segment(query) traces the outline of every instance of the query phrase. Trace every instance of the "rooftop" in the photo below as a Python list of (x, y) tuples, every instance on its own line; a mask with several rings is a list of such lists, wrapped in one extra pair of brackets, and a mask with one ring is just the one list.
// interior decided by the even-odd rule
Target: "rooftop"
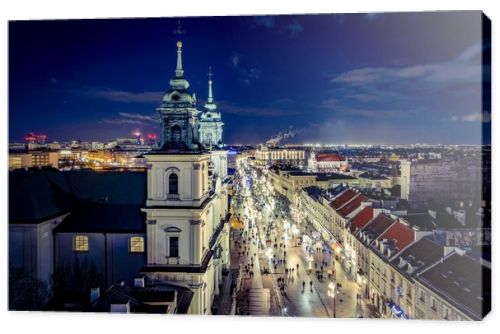
[(56, 233), (73, 232), (102, 233), (146, 233), (145, 217), (141, 209), (142, 205), (124, 204), (92, 203), (83, 203), (77, 205), (69, 215), (64, 218), (62, 222), (55, 230)]
[(339, 209), (352, 199), (359, 194), (359, 193), (351, 189), (348, 189), (333, 201), (329, 204), (336, 210), (337, 210)]
[(345, 161), (345, 158), (342, 156), (338, 154), (334, 153), (320, 153), (316, 155), (316, 161), (320, 162), (341, 161)]
[(364, 227), (373, 217), (373, 209), (371, 206), (367, 206), (361, 210), (351, 219), (350, 224), (350, 228), (351, 232), (353, 232)]
[(381, 213), (377, 216), (365, 226), (362, 230), (363, 233), (370, 236), (371, 242), (375, 239), (390, 227), (394, 222), (394, 220), (390, 217), (383, 213)]
[(468, 256), (454, 253), (421, 273), (417, 277), (418, 281), (450, 303), (473, 319), (478, 320), (482, 319), (491, 309), (491, 269)]
[(338, 180), (355, 180), (356, 178), (352, 176), (343, 174), (335, 173), (317, 173), (317, 180), (319, 181)]
[(439, 260), (444, 256), (444, 247), (443, 247), (435, 242), (429, 237), (424, 237), (408, 247), (396, 258), (391, 261), (391, 264), (401, 273), (408, 277), (413, 276), (420, 271)]
[(130, 307), (130, 312), (135, 313), (155, 313), (164, 314), (170, 311), (170, 307), (167, 303), (175, 303), (175, 309), (172, 313), (181, 314), (187, 314), (194, 293), (190, 289), (172, 284), (164, 284), (161, 286), (156, 286), (141, 288), (137, 288), (119, 284), (112, 286), (99, 298), (91, 305), (91, 310), (95, 312), (110, 312), (111, 304), (118, 303), (129, 303)]
[(339, 213), (342, 217), (346, 217), (354, 211), (359, 207), (360, 207), (361, 203), (369, 199), (365, 196), (361, 194), (358, 194), (360, 195), (356, 197), (349, 202), (340, 209), (338, 211), (338, 215)]
[(91, 170), (59, 171), (55, 169), (44, 168), (33, 170), (17, 170), (9, 172), (9, 223), (38, 223), (62, 215), (89, 203), (105, 203), (111, 205), (141, 205), (145, 202), (146, 194), (146, 174), (143, 170), (139, 172), (123, 171), (106, 171), (100, 172)]
[(388, 241), (388, 246), (393, 253), (391, 254), (396, 254), (406, 247), (415, 240), (416, 235), (414, 230), (413, 230), (407, 225), (403, 223), (398, 220), (376, 239), (380, 242)]
[(373, 180), (388, 180), (388, 178), (386, 176), (379, 174), (368, 172), (366, 172), (359, 175), (359, 178), (363, 178)]

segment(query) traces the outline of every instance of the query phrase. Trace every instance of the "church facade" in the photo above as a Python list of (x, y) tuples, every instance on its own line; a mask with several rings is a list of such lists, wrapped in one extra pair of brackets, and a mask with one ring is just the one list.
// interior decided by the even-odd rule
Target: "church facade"
[(161, 121), (161, 140), (158, 148), (145, 155), (147, 163), (147, 196), (146, 205), (142, 210), (146, 215), (147, 263), (140, 272), (150, 281), (178, 285), (191, 289), (194, 293), (188, 314), (210, 314), (213, 300), (219, 293), (219, 289), (222, 282), (222, 271), (229, 268), (229, 245), (227, 151), (222, 149), (222, 121), (213, 101), (211, 77), (209, 81), (209, 98), (204, 111), (199, 111), (196, 107), (196, 96), (188, 90), (189, 82), (185, 79), (182, 64), (182, 41), (177, 41), (177, 64), (174, 77), (170, 81), (170, 88), (164, 96), (161, 105), (158, 109)]

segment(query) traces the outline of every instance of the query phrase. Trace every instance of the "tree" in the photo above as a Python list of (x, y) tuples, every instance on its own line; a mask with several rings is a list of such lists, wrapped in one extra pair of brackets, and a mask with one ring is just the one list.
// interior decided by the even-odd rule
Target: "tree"
[(40, 310), (48, 303), (50, 296), (50, 288), (48, 284), (40, 280), (25, 272), (23, 268), (17, 267), (9, 267), (9, 310), (21, 310), (25, 311), (30, 310)]
[(81, 304), (85, 304), (89, 302), (89, 292), (91, 288), (95, 288), (100, 286), (101, 278), (94, 263), (90, 262), (86, 259), (81, 263), (79, 257), (75, 257), (73, 263), (70, 265), (64, 265), (57, 269), (52, 278), (52, 284), (54, 292), (54, 301), (55, 305), (61, 305), (67, 302), (72, 302)]

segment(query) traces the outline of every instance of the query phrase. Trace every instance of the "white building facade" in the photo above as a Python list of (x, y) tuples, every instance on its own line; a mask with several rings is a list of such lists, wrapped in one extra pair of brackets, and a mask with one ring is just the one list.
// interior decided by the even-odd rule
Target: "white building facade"
[[(177, 66), (174, 77), (170, 82), (170, 89), (164, 96), (162, 105), (158, 110), (161, 116), (162, 132), (160, 147), (145, 156), (147, 163), (147, 201), (143, 210), (146, 214), (147, 233), (147, 264), (141, 272), (152, 280), (185, 286), (193, 290), (194, 296), (189, 310), (189, 314), (210, 314), (212, 302), (215, 296), (219, 294), (219, 287), (222, 282), (222, 270), (229, 267), (229, 238), (227, 180), (227, 152), (223, 150), (209, 151), (213, 143), (221, 144), (222, 122), (217, 122), (220, 131), (207, 140), (208, 128), (200, 127), (198, 116), (200, 112), (195, 108), (196, 96), (188, 91), (189, 83), (183, 76), (182, 63), (182, 44), (179, 40), (177, 44)], [(210, 97), (206, 113), (216, 111), (212, 106)]]

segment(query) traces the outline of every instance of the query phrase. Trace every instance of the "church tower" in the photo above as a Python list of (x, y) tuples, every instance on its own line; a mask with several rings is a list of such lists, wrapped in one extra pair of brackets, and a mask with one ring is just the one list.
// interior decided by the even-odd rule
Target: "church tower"
[(207, 102), (204, 107), (206, 109), (201, 113), (199, 122), (200, 136), (200, 142), (207, 147), (222, 147), (222, 128), (224, 124), (221, 120), (221, 115), (219, 111), (217, 111), (217, 106), (214, 102), (212, 87), (213, 82), (212, 79), (213, 74), (210, 67), (208, 75), (209, 76), (208, 85), (208, 95)]
[[(209, 174), (211, 159), (211, 152), (203, 149), (198, 140), (198, 113), (195, 96), (188, 91), (189, 83), (184, 77), (182, 65), (182, 41), (177, 41), (177, 61), (175, 75), (170, 81), (170, 88), (163, 98), (158, 109), (161, 119), (161, 142), (158, 148), (145, 155), (147, 163), (147, 195), (146, 204), (142, 211), (146, 213), (147, 247), (147, 264), (140, 272), (152, 282), (158, 282), (155, 288), (163, 290), (165, 283), (184, 286), (192, 289), (193, 295), (189, 310), (189, 314), (210, 314), (213, 300), (218, 295), (222, 282), (222, 270), (229, 268), (229, 238), (227, 180), (212, 179)], [(176, 31), (182, 31), (180, 27)]]
[(182, 65), (182, 42), (179, 40), (176, 45), (177, 47), (177, 62), (175, 71), (175, 75), (170, 81), (170, 88), (163, 97), (161, 105), (157, 110), (159, 112), (162, 127), (160, 145), (160, 149), (193, 150), (198, 149), (198, 116), (199, 112), (196, 108), (196, 98), (194, 93), (192, 94), (188, 91), (189, 83), (184, 77), (184, 73)]

